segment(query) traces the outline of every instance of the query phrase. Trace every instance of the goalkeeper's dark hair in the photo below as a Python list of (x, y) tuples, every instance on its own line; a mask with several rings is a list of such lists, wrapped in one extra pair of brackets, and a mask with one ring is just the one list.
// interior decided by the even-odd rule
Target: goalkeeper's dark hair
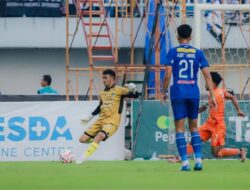
[(219, 73), (217, 72), (210, 72), (212, 80), (217, 86), (220, 84), (223, 79)]
[(116, 74), (115, 71), (114, 71), (111, 69), (107, 69), (103, 71), (103, 75), (109, 75), (113, 77), (115, 79), (116, 78)]
[(192, 30), (192, 29), (189, 25), (185, 24), (180, 25), (177, 29), (178, 35), (181, 39), (187, 39), (191, 36)]

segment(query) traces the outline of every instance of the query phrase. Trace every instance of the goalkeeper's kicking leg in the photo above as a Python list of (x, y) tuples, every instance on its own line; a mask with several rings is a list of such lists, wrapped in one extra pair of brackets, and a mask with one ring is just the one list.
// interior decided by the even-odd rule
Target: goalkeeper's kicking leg
[(88, 159), (90, 156), (94, 154), (99, 147), (100, 142), (104, 141), (108, 138), (110, 137), (117, 131), (118, 127), (118, 126), (110, 124), (101, 124), (97, 122), (98, 123), (93, 124), (90, 128), (86, 130), (79, 140), (82, 143), (88, 143), (89, 145), (87, 149), (85, 151), (82, 157), (76, 163), (80, 164), (81, 163)]
[(81, 164), (82, 163), (86, 160), (98, 149), (100, 142), (106, 139), (107, 138), (105, 133), (101, 131), (102, 132), (98, 132), (96, 136), (94, 137), (93, 138), (85, 134), (80, 137), (79, 141), (82, 143), (84, 143), (89, 144), (88, 148), (85, 151), (83, 155), (80, 159), (76, 161), (77, 164)]
[(94, 138), (93, 140), (90, 136), (89, 136), (85, 134), (78, 140), (82, 143), (88, 143), (89, 145), (87, 149), (85, 151), (81, 159), (76, 162), (80, 164), (81, 163), (87, 159), (98, 149), (100, 142), (105, 140), (107, 137), (105, 133), (106, 132), (100, 131)]

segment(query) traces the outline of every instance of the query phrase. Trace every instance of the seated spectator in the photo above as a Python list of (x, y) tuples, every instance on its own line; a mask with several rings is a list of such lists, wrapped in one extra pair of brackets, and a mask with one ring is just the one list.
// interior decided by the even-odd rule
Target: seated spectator
[(43, 88), (39, 89), (37, 93), (43, 95), (54, 95), (58, 94), (58, 92), (52, 88), (50, 87), (52, 80), (51, 76), (49, 75), (44, 75), (42, 80), (41, 81), (41, 85), (42, 87)]

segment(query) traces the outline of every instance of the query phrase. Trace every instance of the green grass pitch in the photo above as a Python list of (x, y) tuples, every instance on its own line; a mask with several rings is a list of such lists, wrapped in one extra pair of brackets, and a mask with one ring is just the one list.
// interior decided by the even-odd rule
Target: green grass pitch
[(186, 190), (192, 189), (203, 190), (216, 190), (231, 189), (233, 190), (250, 189), (250, 161), (242, 163), (236, 160), (206, 160), (204, 163), (204, 171), (200, 172), (182, 172), (178, 171), (180, 164), (170, 164), (165, 161), (88, 161), (81, 165), (71, 164), (63, 164), (59, 162), (0, 162), (0, 190), (6, 190), (14, 189), (21, 190), (63, 190), (67, 189), (72, 190), (117, 190), (173, 190), (181, 189)]

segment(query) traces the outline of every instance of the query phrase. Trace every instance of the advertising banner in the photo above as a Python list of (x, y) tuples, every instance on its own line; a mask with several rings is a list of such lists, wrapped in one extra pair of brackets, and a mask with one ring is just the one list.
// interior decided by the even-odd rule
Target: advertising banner
[[(58, 160), (58, 154), (65, 148), (72, 150), (76, 159), (80, 157), (86, 149), (88, 145), (82, 144), (79, 142), (79, 138), (88, 127), (94, 122), (95, 118), (89, 124), (80, 124), (81, 117), (92, 112), (99, 103), (96, 101), (83, 101), (79, 102), (0, 102), (0, 161), (35, 161)], [(105, 143), (101, 143), (100, 147), (94, 155), (89, 159), (98, 160), (124, 160), (124, 134), (125, 112), (122, 115), (121, 125), (117, 132), (109, 139)]]
[[(158, 101), (144, 101), (143, 107), (143, 111), (141, 121), (141, 125), (137, 136), (137, 140), (135, 152), (135, 157), (149, 159), (155, 152), (157, 155), (162, 154), (167, 154), (171, 152), (169, 152), (170, 146), (175, 148), (175, 134), (176, 133), (172, 132), (174, 128), (173, 121), (169, 107), (168, 102), (167, 105), (163, 105)], [(132, 122), (133, 136), (133, 140), (135, 139), (136, 127), (136, 122), (138, 114), (139, 102), (137, 101), (133, 101), (132, 106)], [(176, 152), (174, 151), (172, 154)]]
[[(177, 154), (175, 142), (174, 122), (173, 120), (171, 108), (168, 103), (163, 105), (158, 101), (144, 101), (142, 117), (140, 129), (138, 135), (136, 149), (135, 153), (135, 157), (139, 158), (150, 159), (155, 153), (156, 155), (163, 154)], [(226, 147), (237, 147), (239, 148), (244, 147), (250, 149), (250, 101), (244, 101), (238, 102), (242, 110), (247, 116), (244, 118), (237, 117), (237, 114), (232, 103), (228, 101), (226, 102), (225, 115), (225, 119), (227, 128), (226, 141)], [(132, 119), (133, 137), (135, 137), (136, 129), (136, 122), (138, 114), (139, 105), (139, 101), (133, 101), (132, 108)], [(202, 150), (204, 158), (210, 158), (212, 157), (211, 153), (210, 142), (203, 143), (203, 150)], [(205, 122), (208, 117), (208, 113), (207, 111), (200, 114), (200, 118), (201, 124)], [(190, 134), (186, 132), (187, 141), (190, 142)], [(188, 127), (186, 123), (186, 130)], [(248, 158), (250, 155), (248, 152)]]

